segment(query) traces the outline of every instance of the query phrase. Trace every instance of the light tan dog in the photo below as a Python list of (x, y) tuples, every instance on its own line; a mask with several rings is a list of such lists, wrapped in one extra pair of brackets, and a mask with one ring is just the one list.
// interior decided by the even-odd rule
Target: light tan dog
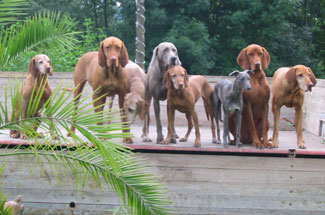
[[(21, 108), (22, 114), (22, 118), (26, 118), (27, 110), (34, 88), (35, 88), (34, 92), (34, 96), (41, 90), (44, 85), (45, 88), (38, 107), (33, 117), (39, 117), (39, 111), (45, 103), (50, 97), (52, 93), (52, 91), (49, 85), (47, 75), (52, 76), (53, 72), (51, 62), (48, 56), (43, 54), (39, 54), (34, 57), (30, 62), (28, 68), (29, 75), (28, 75), (20, 92), (22, 96)], [(25, 138), (25, 134), (17, 130), (10, 130), (10, 136), (14, 138), (18, 138), (20, 137)], [(17, 120), (19, 116), (19, 108), (18, 101), (15, 110), (15, 119)], [(33, 128), (37, 131), (38, 125)]]
[[(267, 50), (260, 45), (252, 44), (243, 49), (240, 53), (237, 59), (238, 64), (244, 69), (253, 71), (255, 73), (250, 75), (251, 90), (243, 90), (243, 100), (244, 104), (242, 113), (241, 140), (244, 144), (249, 144), (253, 143), (255, 147), (262, 148), (267, 147), (271, 147), (271, 145), (268, 141), (268, 131), (269, 127), (268, 116), (268, 111), (269, 107), (268, 103), (270, 96), (270, 90), (266, 76), (264, 71), (270, 63), (270, 56)], [(234, 114), (230, 116), (229, 123), (229, 129), (234, 137), (236, 134), (236, 118)]]
[(304, 101), (304, 96), (305, 92), (311, 91), (317, 82), (315, 77), (311, 69), (303, 65), (297, 65), (291, 68), (287, 67), (279, 68), (274, 74), (272, 84), (272, 109), (274, 116), (273, 146), (273, 147), (277, 148), (279, 145), (278, 134), (279, 136), (279, 130), (280, 110), (283, 105), (287, 107), (293, 107), (295, 110), (295, 124), (297, 136), (298, 147), (302, 149), (306, 149), (306, 145), (304, 143), (302, 131), (303, 110), (302, 109)]
[[(80, 96), (78, 96), (82, 91), (87, 81), (91, 86), (94, 91), (97, 90), (93, 97), (94, 102), (95, 112), (99, 112), (103, 110), (107, 95), (108, 96), (112, 96), (116, 94), (119, 96), (119, 106), (121, 110), (122, 121), (126, 123), (127, 121), (127, 115), (123, 108), (124, 106), (124, 100), (128, 90), (128, 82), (127, 73), (124, 68), (129, 60), (127, 49), (122, 41), (115, 37), (108, 37), (100, 43), (100, 46), (97, 52), (89, 52), (85, 54), (78, 60), (74, 73), (74, 83), (76, 87), (74, 91), (74, 96), (76, 99), (75, 104), (78, 104), (80, 100)], [(123, 142), (132, 143), (132, 138), (124, 138)], [(70, 131), (75, 132), (75, 128), (72, 126)], [(123, 132), (129, 133), (129, 129), (124, 129)]]
[[(142, 137), (142, 141), (147, 142), (151, 142), (151, 140), (148, 136), (149, 116), (148, 111), (149, 113), (149, 104), (145, 101), (146, 95), (146, 85), (147, 79), (146, 75), (140, 66), (133, 62), (129, 60), (128, 64), (124, 68), (127, 72), (129, 87), (128, 92), (125, 97), (124, 108), (127, 114), (129, 119), (133, 123), (137, 115), (142, 120), (144, 120)], [(112, 109), (114, 97), (113, 95), (109, 104), (109, 108)]]
[(172, 140), (173, 135), (174, 131), (174, 126), (175, 110), (185, 113), (188, 121), (188, 129), (185, 136), (179, 140), (182, 142), (186, 142), (188, 138), (193, 127), (192, 118), (193, 120), (195, 129), (196, 137), (194, 147), (200, 147), (201, 143), (199, 127), (199, 122), (197, 114), (195, 107), (195, 104), (200, 97), (204, 98), (203, 99), (204, 105), (207, 117), (207, 118), (211, 120), (212, 142), (216, 144), (216, 139), (215, 130), (213, 109), (212, 100), (212, 89), (208, 81), (205, 77), (199, 75), (188, 78), (188, 74), (184, 68), (180, 66), (173, 66), (167, 70), (164, 77), (163, 82), (168, 90), (167, 92), (168, 134), (164, 144), (169, 144)]

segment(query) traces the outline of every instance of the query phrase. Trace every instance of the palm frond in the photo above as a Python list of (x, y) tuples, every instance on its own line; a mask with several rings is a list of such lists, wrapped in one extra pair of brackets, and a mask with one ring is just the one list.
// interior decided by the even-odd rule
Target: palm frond
[(7, 25), (18, 21), (20, 16), (26, 15), (26, 12), (25, 12), (27, 8), (28, 2), (27, 0), (1, 0), (0, 3), (0, 26)]
[[(100, 188), (103, 183), (108, 185), (122, 200), (125, 207), (129, 208), (131, 214), (169, 214), (171, 210), (167, 207), (171, 204), (167, 197), (166, 188), (158, 182), (157, 177), (150, 173), (144, 159), (136, 155), (127, 147), (118, 143), (117, 144), (107, 138), (122, 138), (131, 135), (120, 131), (127, 125), (120, 123), (116, 123), (97, 125), (97, 121), (103, 121), (103, 117), (112, 114), (108, 111), (94, 112), (93, 104), (88, 102), (87, 98), (81, 99), (79, 105), (81, 111), (75, 112), (74, 106), (67, 100), (71, 97), (71, 93), (66, 91), (60, 91), (62, 84), (59, 84), (54, 90), (52, 95), (48, 102), (40, 109), (40, 117), (23, 119), (19, 117), (13, 122), (7, 122), (5, 119), (0, 126), (0, 130), (7, 129), (18, 129), (26, 133), (30, 138), (30, 146), (24, 149), (19, 147), (4, 154), (0, 152), (0, 157), (8, 156), (27, 155), (31, 155), (37, 158), (44, 158), (53, 166), (56, 171), (61, 168), (69, 169), (74, 175), (76, 179), (76, 187), (81, 186), (85, 186), (89, 180), (94, 180)], [(40, 128), (44, 131), (44, 138), (41, 139), (37, 138), (37, 133), (31, 125), (41, 122)], [(11, 92), (15, 95), (11, 95), (11, 102), (17, 102), (19, 92), (16, 92), (20, 87), (15, 87)], [(33, 104), (28, 107), (32, 109), (39, 103), (39, 92), (35, 92)], [(8, 110), (4, 108), (0, 110), (0, 115), (9, 116)], [(77, 133), (75, 136), (69, 128), (72, 124), (77, 128)], [(60, 139), (54, 142), (52, 137), (53, 133)], [(66, 137), (66, 133), (72, 134), (71, 138)], [(33, 110), (30, 110), (30, 116), (33, 116)], [(38, 162), (42, 167), (42, 161)]]
[(58, 50), (72, 49), (77, 42), (74, 35), (78, 33), (71, 30), (76, 23), (66, 14), (47, 12), (43, 12), (32, 17), (19, 24), (13, 25), (10, 27), (2, 30), (0, 36), (0, 50), (2, 54), (0, 57), (0, 68), (2, 68), (19, 55), (30, 50)]

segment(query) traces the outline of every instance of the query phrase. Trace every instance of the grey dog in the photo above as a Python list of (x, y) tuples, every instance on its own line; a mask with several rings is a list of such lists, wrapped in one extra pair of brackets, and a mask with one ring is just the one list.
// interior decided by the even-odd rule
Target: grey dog
[(169, 67), (176, 65), (181, 65), (181, 62), (178, 56), (177, 50), (174, 44), (167, 42), (161, 42), (153, 51), (153, 55), (150, 63), (148, 68), (147, 79), (148, 77), (147, 88), (147, 101), (150, 106), (152, 96), (154, 100), (153, 103), (156, 120), (157, 138), (157, 143), (162, 143), (164, 139), (162, 132), (162, 129), (160, 117), (160, 106), (159, 101), (167, 100), (167, 89), (163, 83), (163, 78), (165, 73)]
[(236, 70), (228, 75), (231, 76), (235, 76), (235, 80), (232, 82), (229, 80), (223, 80), (217, 83), (214, 88), (213, 93), (213, 100), (215, 111), (215, 118), (217, 126), (217, 134), (218, 138), (217, 143), (221, 144), (220, 135), (219, 120), (221, 120), (221, 104), (224, 112), (224, 121), (223, 119), (224, 126), (223, 141), (224, 147), (229, 147), (229, 142), (228, 115), (232, 113), (236, 114), (237, 123), (236, 140), (236, 145), (238, 148), (240, 144), (240, 134), (242, 114), (243, 102), (243, 98), (242, 93), (243, 89), (247, 90), (251, 90), (250, 79), (250, 74), (255, 74), (250, 70), (246, 70), (242, 72)]

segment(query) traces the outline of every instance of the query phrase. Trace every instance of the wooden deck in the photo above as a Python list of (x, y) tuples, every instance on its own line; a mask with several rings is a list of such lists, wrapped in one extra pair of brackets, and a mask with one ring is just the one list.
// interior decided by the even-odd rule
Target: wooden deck
[[(171, 144), (167, 146), (141, 142), (141, 127), (136, 124), (131, 129), (134, 134), (134, 144), (130, 145), (140, 155), (146, 158), (150, 167), (159, 177), (161, 182), (167, 185), (176, 214), (194, 214), (254, 215), (273, 214), (302, 215), (306, 214), (319, 215), (325, 214), (325, 159), (313, 159), (305, 157), (314, 157), (321, 158), (325, 156), (325, 147), (321, 138), (305, 131), (304, 136), (308, 149), (304, 150), (297, 149), (295, 131), (280, 131), (280, 149), (257, 149), (251, 146), (245, 146), (238, 148), (232, 146), (226, 149), (219, 145), (211, 143), (211, 133), (209, 127), (201, 126), (202, 148), (194, 148), (194, 131), (191, 135), (187, 143)], [(107, 214), (106, 210), (118, 207), (121, 203), (106, 186), (101, 190), (90, 185), (83, 190), (76, 191), (74, 185), (74, 179), (69, 176), (69, 171), (66, 172), (64, 177), (58, 174), (51, 174), (49, 165), (44, 162), (45, 174), (41, 174), (38, 166), (33, 159), (26, 159), (22, 157), (10, 157), (1, 179), (2, 183), (0, 188), (11, 199), (22, 193), (26, 209), (24, 215), (48, 215), (53, 214), (72, 215), (68, 205), (73, 202), (77, 205), (74, 214), (93, 215)], [(0, 136), (0, 144), (26, 144), (26, 141), (10, 139), (6, 133)], [(181, 136), (185, 134), (186, 127), (177, 126), (175, 131)], [(150, 137), (155, 140), (155, 127), (150, 127)]]

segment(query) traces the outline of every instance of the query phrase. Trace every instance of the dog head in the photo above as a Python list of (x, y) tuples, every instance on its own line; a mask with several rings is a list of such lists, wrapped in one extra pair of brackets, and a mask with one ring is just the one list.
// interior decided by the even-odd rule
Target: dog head
[(181, 66), (171, 66), (166, 72), (164, 76), (163, 82), (167, 89), (173, 88), (177, 90), (179, 89), (183, 89), (188, 87), (188, 75), (186, 70)]
[(290, 87), (290, 88), (294, 89), (293, 88), (298, 85), (298, 86), (303, 92), (311, 91), (313, 86), (315, 86), (317, 82), (315, 76), (310, 68), (303, 65), (297, 65), (289, 69), (286, 75), (286, 78)]
[(22, 195), (20, 195), (13, 201), (9, 201), (5, 202), (4, 207), (5, 208), (9, 209), (10, 207), (12, 211), (12, 213), (14, 215), (18, 215), (23, 214), (24, 210), (24, 205), (22, 204), (20, 204), (22, 199)]
[(103, 67), (109, 67), (107, 68), (114, 67), (119, 67), (120, 64), (123, 67), (128, 63), (129, 59), (127, 50), (124, 44), (119, 38), (113, 37), (108, 37), (100, 43), (100, 46), (98, 52), (98, 61), (100, 66)]
[(155, 58), (158, 62), (160, 67), (164, 68), (164, 70), (165, 70), (172, 66), (177, 65), (181, 65), (181, 62), (178, 56), (178, 52), (177, 49), (173, 43), (167, 42), (162, 42), (154, 49), (153, 54), (153, 60), (155, 60)]
[(132, 92), (130, 93), (128, 93), (125, 97), (124, 105), (124, 109), (126, 112), (129, 118), (132, 122), (133, 123), (137, 115), (138, 115), (141, 120), (144, 120), (146, 115), (149, 111), (149, 106), (147, 102), (143, 99), (141, 97), (139, 94)]
[(249, 90), (251, 89), (250, 78), (250, 74), (254, 74), (255, 73), (250, 70), (246, 70), (242, 72), (241, 72), (237, 70), (229, 74), (229, 76), (235, 76), (234, 86), (241, 89)]
[(33, 75), (33, 76), (37, 76), (39, 74), (43, 75), (47, 75), (47, 74), (51, 76), (53, 75), (53, 72), (51, 62), (48, 56), (43, 54), (39, 54), (34, 57), (33, 58), (30, 62), (28, 68), (29, 73)]
[(265, 69), (269, 66), (270, 62), (270, 56), (267, 50), (263, 47), (259, 45), (253, 44), (248, 46), (242, 50), (237, 58), (237, 62), (243, 69), (247, 70), (251, 70), (255, 72), (257, 72), (261, 71)]

